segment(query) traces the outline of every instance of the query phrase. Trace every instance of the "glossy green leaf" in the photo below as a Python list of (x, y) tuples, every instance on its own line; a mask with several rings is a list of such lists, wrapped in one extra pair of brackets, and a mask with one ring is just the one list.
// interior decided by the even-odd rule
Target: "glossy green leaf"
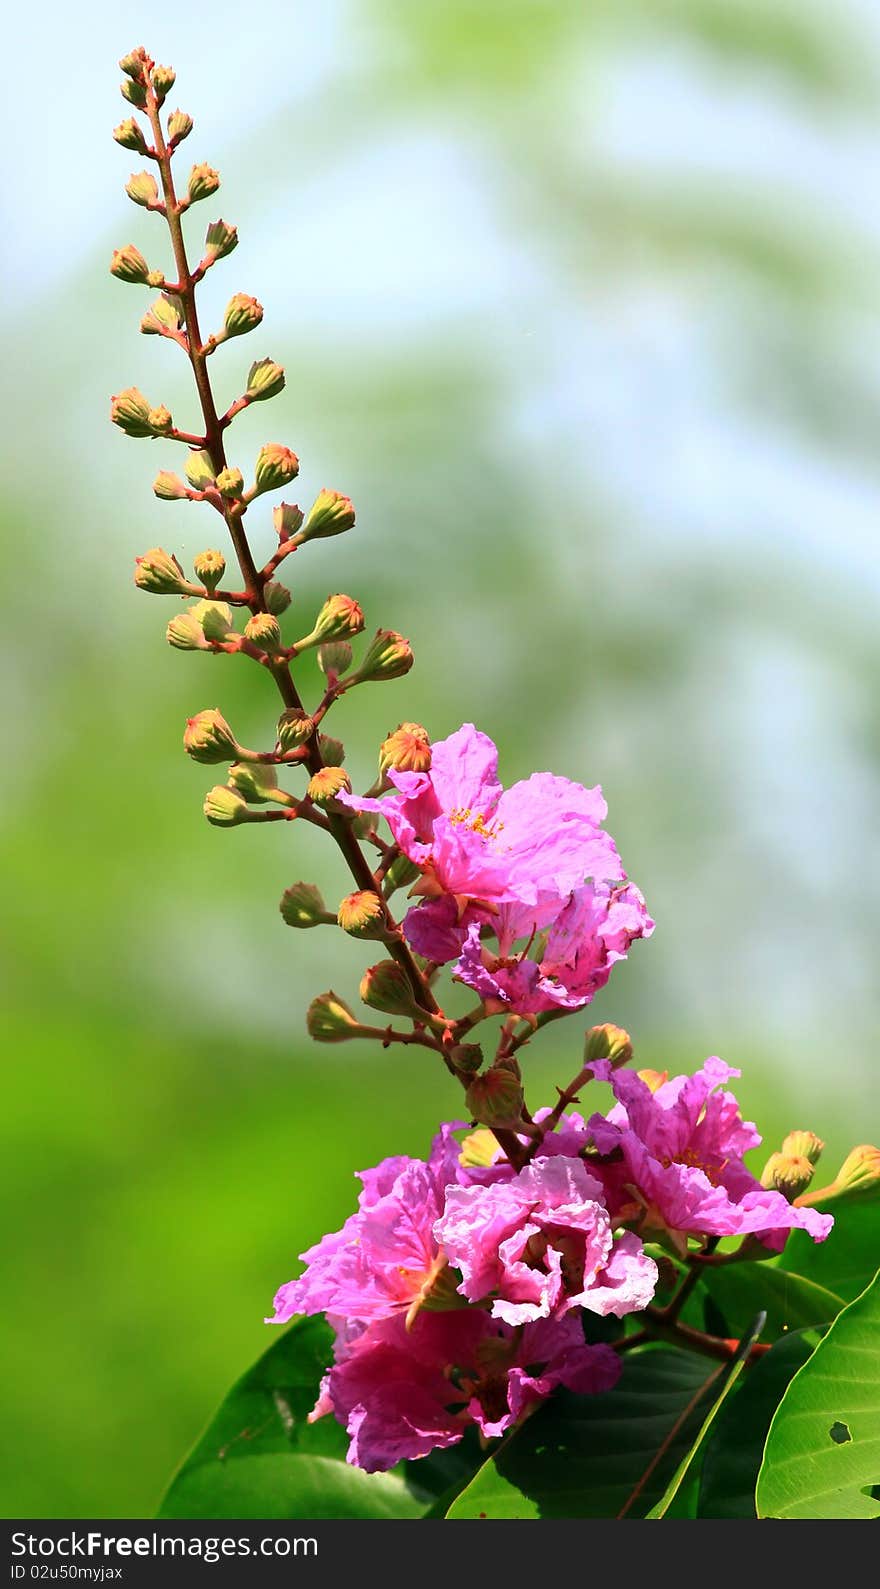
[(771, 1424), (756, 1490), (756, 1509), (760, 1517), (847, 1519), (880, 1517), (880, 1502), (873, 1492), (880, 1483), (880, 1274), (865, 1291), (840, 1314), (818, 1348), (790, 1382)]
[(707, 1266), (702, 1278), (703, 1284), (727, 1321), (733, 1336), (741, 1336), (759, 1309), (768, 1315), (763, 1338), (771, 1342), (792, 1330), (830, 1324), (844, 1306), (844, 1298), (809, 1278), (782, 1270), (772, 1261), (751, 1263), (747, 1262), (714, 1268)]
[(707, 1518), (755, 1518), (755, 1487), (771, 1419), (792, 1377), (811, 1355), (819, 1338), (815, 1332), (796, 1331), (778, 1340), (767, 1355), (750, 1368), (741, 1385), (722, 1411), (708, 1441), (703, 1458), (697, 1515)]
[(620, 1382), (613, 1391), (597, 1396), (574, 1396), (560, 1392), (494, 1452), (450, 1506), (448, 1518), (527, 1518), (644, 1516), (660, 1497), (702, 1423), (707, 1384), (714, 1379), (718, 1366), (703, 1358), (671, 1350), (650, 1348), (626, 1357)]
[(332, 1333), (322, 1319), (304, 1319), (287, 1330), (232, 1389), (171, 1484), (158, 1513), (163, 1518), (313, 1519), (417, 1517), (424, 1513), (431, 1497), (401, 1473), (368, 1475), (344, 1462), (347, 1435), (331, 1417), (310, 1425), (306, 1419), (317, 1397), (320, 1380), (331, 1354)]
[(834, 1215), (835, 1224), (825, 1242), (817, 1244), (803, 1231), (792, 1232), (778, 1261), (778, 1268), (801, 1276), (825, 1287), (850, 1302), (864, 1290), (876, 1273), (880, 1243), (880, 1210), (876, 1201), (854, 1199), (846, 1202), (828, 1204), (826, 1209)]

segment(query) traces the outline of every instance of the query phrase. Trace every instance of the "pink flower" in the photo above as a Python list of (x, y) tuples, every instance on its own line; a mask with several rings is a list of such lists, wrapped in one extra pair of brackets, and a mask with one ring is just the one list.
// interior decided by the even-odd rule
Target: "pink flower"
[(561, 1384), (582, 1395), (612, 1389), (621, 1369), (616, 1352), (604, 1345), (586, 1345), (577, 1317), (544, 1321), (516, 1330), (490, 1319), (485, 1311), (470, 1309), (458, 1312), (420, 1313), (409, 1331), (401, 1317), (382, 1320), (356, 1333), (343, 1328), (337, 1336), (335, 1360), (326, 1377), (312, 1419), (332, 1411), (351, 1437), (347, 1460), (369, 1472), (387, 1470), (401, 1460), (418, 1458), (460, 1441), (468, 1425), (474, 1422), (486, 1438), (503, 1434), (533, 1405)]
[(817, 1242), (826, 1239), (834, 1219), (813, 1209), (793, 1207), (778, 1191), (765, 1189), (745, 1166), (742, 1155), (762, 1141), (753, 1124), (744, 1122), (733, 1094), (715, 1089), (740, 1073), (713, 1056), (693, 1077), (679, 1076), (653, 1090), (638, 1075), (623, 1069), (613, 1071), (608, 1061), (599, 1061), (592, 1067), (595, 1077), (610, 1082), (618, 1102), (606, 1118), (595, 1114), (589, 1123), (599, 1153), (622, 1152), (622, 1164), (609, 1164), (601, 1171), (611, 1209), (618, 1214), (635, 1198), (642, 1211), (642, 1229), (663, 1228), (681, 1235), (682, 1244), (687, 1233), (723, 1236), (753, 1234), (773, 1250), (781, 1250), (791, 1228), (804, 1228)]
[[(432, 745), (432, 766), (424, 773), (389, 771), (396, 793), (380, 800), (344, 795), (339, 797), (355, 809), (383, 814), (400, 849), (423, 870), (419, 892), (454, 908), (455, 920), (484, 919), (505, 902), (517, 902), (538, 908), (563, 902), (588, 876), (606, 881), (622, 876), (614, 841), (600, 827), (608, 811), (599, 788), (588, 789), (551, 773), (538, 773), (505, 791), (497, 780), (497, 752), (494, 743), (468, 723), (450, 737)], [(453, 958), (460, 948), (464, 933), (456, 941), (444, 940), (445, 959)], [(420, 912), (411, 912), (408, 923)]]
[(474, 1303), (493, 1297), (491, 1315), (515, 1326), (580, 1306), (598, 1314), (621, 1316), (648, 1306), (658, 1280), (656, 1265), (643, 1251), (639, 1239), (628, 1232), (615, 1241), (600, 1182), (592, 1177), (578, 1158), (559, 1155), (535, 1160), (511, 1179), (488, 1186), (451, 1186), (447, 1191), (444, 1210), (433, 1229), (452, 1267), (461, 1273), (460, 1293)]
[(633, 940), (651, 935), (655, 925), (648, 914), (642, 894), (633, 884), (587, 884), (575, 890), (550, 926), (539, 958), (524, 957), (541, 924), (526, 907), (504, 908), (497, 929), (511, 942), (523, 937), (528, 941), (522, 955), (494, 954), (482, 937), (478, 921), (471, 924), (453, 975), (502, 1010), (527, 1015), (559, 1008), (575, 1010), (584, 1007), (607, 982), (614, 964), (625, 957)]

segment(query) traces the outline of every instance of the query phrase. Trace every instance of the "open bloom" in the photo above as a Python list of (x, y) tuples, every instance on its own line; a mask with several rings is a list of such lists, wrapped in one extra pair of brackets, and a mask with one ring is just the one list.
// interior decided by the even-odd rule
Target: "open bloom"
[(401, 1317), (386, 1319), (359, 1330), (338, 1324), (335, 1361), (325, 1378), (312, 1420), (332, 1411), (351, 1437), (347, 1460), (369, 1472), (386, 1470), (402, 1459), (414, 1459), (458, 1442), (473, 1422), (487, 1438), (504, 1434), (529, 1407), (561, 1384), (582, 1395), (612, 1389), (621, 1371), (618, 1355), (606, 1345), (586, 1345), (577, 1316), (538, 1321), (517, 1330), (491, 1319), (485, 1311), (468, 1309), (457, 1312), (420, 1314), (409, 1330)]
[(743, 1153), (762, 1142), (753, 1124), (744, 1122), (732, 1093), (715, 1090), (740, 1073), (713, 1056), (692, 1077), (678, 1076), (653, 1089), (636, 1073), (613, 1069), (605, 1059), (591, 1066), (595, 1077), (610, 1082), (618, 1102), (606, 1117), (594, 1115), (589, 1123), (596, 1146), (603, 1155), (620, 1149), (622, 1160), (601, 1169), (609, 1206), (620, 1215), (629, 1207), (635, 1217), (641, 1212), (642, 1229), (667, 1229), (684, 1244), (688, 1233), (720, 1236), (754, 1234), (771, 1250), (781, 1250), (791, 1228), (804, 1228), (817, 1242), (826, 1239), (834, 1219), (813, 1209), (792, 1206), (779, 1191), (764, 1188), (743, 1163)]
[(657, 1282), (657, 1266), (643, 1251), (640, 1239), (628, 1231), (615, 1241), (601, 1183), (588, 1173), (581, 1159), (558, 1155), (539, 1159), (523, 1168), (513, 1179), (486, 1186), (455, 1186), (448, 1188), (444, 1212), (433, 1227), (451, 1265), (461, 1273), (460, 1292), (472, 1302), (492, 1296), (491, 1315), (517, 1326), (580, 1306), (598, 1314), (621, 1316), (649, 1305)]

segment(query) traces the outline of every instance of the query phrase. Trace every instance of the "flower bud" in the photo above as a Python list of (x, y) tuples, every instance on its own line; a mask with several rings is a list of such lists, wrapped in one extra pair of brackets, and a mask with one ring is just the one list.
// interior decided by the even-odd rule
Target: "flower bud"
[(633, 1052), (632, 1043), (628, 1033), (621, 1028), (608, 1023), (588, 1029), (585, 1039), (584, 1063), (589, 1064), (600, 1059), (609, 1059), (614, 1069), (626, 1064), (631, 1060)]
[(195, 761), (202, 764), (217, 764), (235, 760), (240, 753), (240, 749), (226, 720), (216, 708), (198, 712), (194, 717), (187, 719), (183, 742), (186, 753)]
[(462, 1075), (473, 1075), (479, 1071), (484, 1059), (483, 1051), (479, 1044), (457, 1044), (449, 1052), (449, 1058), (457, 1072)]
[(185, 473), (190, 485), (194, 490), (203, 491), (215, 485), (215, 476), (214, 465), (209, 452), (205, 449), (190, 451), (187, 455), (185, 466)]
[(386, 1014), (410, 1017), (420, 1012), (407, 975), (394, 960), (385, 960), (369, 968), (362, 978), (359, 991), (362, 1002), (372, 1008)]
[(814, 1173), (813, 1166), (807, 1158), (789, 1156), (780, 1151), (771, 1155), (764, 1167), (760, 1179), (763, 1187), (779, 1191), (790, 1203), (807, 1190)]
[(834, 1185), (839, 1192), (854, 1192), (863, 1193), (877, 1188), (880, 1183), (880, 1149), (872, 1145), (864, 1144), (851, 1150), (837, 1174)]
[(350, 793), (352, 788), (349, 776), (341, 767), (324, 767), (312, 776), (307, 787), (307, 795), (317, 805), (321, 807), (331, 804), (342, 791)]
[(209, 225), (206, 232), (205, 247), (206, 253), (212, 261), (223, 258), (233, 251), (238, 242), (237, 228), (227, 223), (221, 219)]
[(323, 762), (327, 766), (338, 767), (342, 765), (345, 755), (345, 747), (339, 739), (320, 733), (318, 743)]
[(113, 252), (110, 268), (111, 275), (124, 282), (134, 284), (147, 284), (150, 272), (146, 259), (132, 243)]
[(263, 588), (263, 599), (268, 612), (277, 616), (284, 612), (291, 604), (291, 591), (279, 581), (267, 581)]
[(256, 488), (258, 493), (276, 489), (289, 483), (299, 471), (299, 461), (294, 453), (280, 444), (266, 444), (261, 448), (256, 460), (255, 473)]
[(405, 855), (401, 854), (395, 858), (385, 874), (385, 892), (388, 897), (401, 887), (408, 887), (422, 875), (419, 867)]
[(334, 922), (335, 918), (328, 912), (321, 891), (313, 884), (301, 881), (292, 885), (284, 891), (280, 903), (280, 912), (286, 924), (290, 926), (303, 929)]
[(166, 630), (166, 638), (169, 644), (178, 649), (188, 650), (207, 649), (203, 628), (190, 610), (176, 615), (169, 623)]
[(260, 612), (251, 616), (244, 627), (244, 636), (252, 644), (267, 653), (275, 653), (281, 648), (282, 638), (280, 626), (276, 617), (270, 613)]
[(128, 435), (134, 437), (148, 437), (154, 433), (150, 421), (151, 407), (139, 389), (131, 387), (111, 397), (111, 421)]
[(151, 76), (153, 90), (160, 108), (176, 79), (176, 74), (171, 67), (158, 65), (153, 68)]
[(279, 753), (286, 754), (298, 749), (310, 739), (314, 731), (314, 724), (312, 718), (299, 708), (291, 708), (284, 712), (278, 720), (277, 733), (277, 745)]
[(169, 334), (179, 330), (181, 323), (179, 301), (172, 297), (164, 295), (151, 304), (141, 320), (140, 329), (143, 334)]
[(348, 683), (388, 680), (403, 676), (412, 668), (414, 657), (408, 641), (397, 632), (379, 629), (371, 643), (359, 667)]
[(249, 814), (246, 801), (236, 790), (224, 785), (218, 785), (209, 791), (205, 799), (203, 808), (205, 816), (212, 825), (225, 826), (237, 825), (248, 820)]
[(118, 65), (125, 75), (138, 82), (143, 83), (145, 79), (145, 69), (147, 61), (146, 50), (141, 46), (129, 52), (119, 60)]
[(281, 542), (291, 539), (299, 530), (303, 521), (303, 515), (299, 506), (282, 503), (273, 508), (273, 526)]
[(379, 896), (373, 890), (361, 890), (353, 893), (342, 900), (338, 908), (337, 920), (340, 927), (355, 938), (366, 940), (384, 938), (386, 934), (386, 920), (383, 905)]
[(152, 435), (158, 435), (165, 434), (172, 429), (173, 423), (171, 412), (165, 405), (160, 405), (149, 410), (147, 421)]
[(285, 384), (284, 369), (269, 357), (255, 362), (250, 366), (245, 393), (250, 401), (264, 400), (275, 396), (283, 390)]
[(226, 568), (225, 557), (217, 550), (206, 550), (196, 555), (193, 561), (194, 570), (196, 577), (204, 587), (213, 592), (222, 579)]
[(232, 630), (232, 619), (231, 610), (228, 604), (209, 600), (200, 600), (190, 610), (200, 626), (205, 637), (209, 641), (223, 642)]
[(127, 80), (120, 84), (120, 91), (124, 99), (138, 109), (144, 109), (146, 105), (146, 89), (142, 81)]
[(320, 645), (317, 650), (317, 662), (322, 673), (329, 678), (337, 677), (345, 673), (351, 664), (353, 652), (350, 644), (345, 641), (336, 641)]
[(190, 594), (190, 587), (184, 576), (183, 570), (177, 559), (160, 548), (153, 548), (135, 559), (135, 583), (138, 588), (150, 593), (161, 594)]
[(127, 117), (113, 131), (113, 139), (123, 147), (143, 155), (147, 154), (149, 146), (139, 123), (132, 117)]
[(792, 1158), (806, 1158), (812, 1166), (817, 1164), (825, 1145), (813, 1132), (805, 1130), (796, 1130), (789, 1133), (783, 1141), (781, 1151), (783, 1155)]
[(475, 1121), (491, 1128), (517, 1125), (522, 1119), (523, 1095), (521, 1080), (516, 1070), (496, 1064), (483, 1074), (475, 1076), (466, 1093), (467, 1107)]
[(355, 510), (349, 498), (335, 491), (324, 489), (319, 494), (311, 508), (301, 530), (300, 538), (302, 543), (312, 539), (329, 537), (348, 531), (355, 524)]
[(342, 594), (330, 595), (319, 613), (312, 632), (297, 643), (297, 649), (303, 649), (316, 644), (355, 635), (362, 631), (364, 624), (364, 616), (360, 605), (351, 597)]
[(464, 1168), (489, 1168), (494, 1164), (499, 1153), (499, 1144), (490, 1130), (481, 1127), (472, 1132), (462, 1140), (459, 1162)]
[(257, 327), (263, 319), (263, 308), (254, 297), (239, 293), (231, 298), (225, 311), (224, 324), (226, 336), (230, 338), (246, 334)]
[(379, 770), (383, 775), (391, 769), (426, 773), (431, 767), (432, 756), (429, 738), (426, 730), (418, 723), (404, 722), (382, 742), (380, 753)]
[(242, 473), (238, 468), (227, 466), (216, 476), (215, 483), (217, 489), (224, 498), (229, 499), (239, 498), (243, 495), (244, 487), (244, 481)]
[(193, 203), (205, 199), (217, 191), (220, 185), (219, 173), (206, 163), (202, 163), (193, 165), (188, 181), (187, 189), (189, 202)]
[(189, 114), (177, 109), (169, 116), (167, 129), (170, 141), (176, 146), (189, 136), (193, 127), (193, 121)]
[(286, 804), (292, 803), (292, 798), (278, 787), (277, 772), (271, 764), (245, 761), (235, 763), (229, 770), (229, 784), (242, 795), (249, 804), (279, 803)]
[(153, 492), (160, 500), (181, 500), (187, 498), (187, 487), (179, 476), (172, 472), (163, 470), (159, 472), (153, 484)]
[(142, 207), (151, 207), (158, 203), (159, 195), (158, 186), (152, 174), (145, 170), (139, 173), (133, 174), (126, 185), (125, 191), (132, 201)]
[(350, 1008), (331, 990), (315, 998), (310, 1005), (307, 1013), (306, 1024), (309, 1035), (316, 1041), (332, 1043), (344, 1041), (357, 1036), (361, 1028)]

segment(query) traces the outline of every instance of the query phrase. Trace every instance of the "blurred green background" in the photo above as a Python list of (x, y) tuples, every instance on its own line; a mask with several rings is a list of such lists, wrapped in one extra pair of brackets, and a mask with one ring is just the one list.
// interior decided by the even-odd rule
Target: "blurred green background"
[[(10, 18), (3, 185), (5, 299), (4, 684), (9, 768), (4, 783), (7, 1242), (5, 1246), (3, 1512), (19, 1516), (145, 1515), (226, 1386), (270, 1340), (261, 1319), (301, 1248), (345, 1217), (355, 1193), (351, 1172), (392, 1151), (423, 1152), (435, 1121), (459, 1107), (451, 1081), (425, 1057), (312, 1047), (302, 1029), (307, 998), (331, 984), (351, 998), (370, 953), (331, 934), (287, 932), (275, 909), (282, 888), (300, 875), (345, 892), (336, 857), (284, 825), (231, 833), (208, 828), (200, 808), (211, 773), (187, 763), (179, 743), (186, 714), (219, 704), (245, 742), (268, 742), (276, 705), (258, 669), (170, 651), (162, 636), (170, 605), (133, 591), (132, 556), (159, 542), (186, 559), (217, 538), (211, 511), (152, 499), (152, 475), (181, 462), (170, 447), (131, 443), (107, 425), (108, 395), (133, 382), (194, 424), (194, 400), (173, 349), (136, 335), (144, 300), (106, 275), (110, 249), (130, 239), (164, 265), (164, 232), (121, 193), (136, 160), (113, 145), (118, 55), (140, 41), (179, 72), (171, 101), (193, 112), (197, 129), (181, 157), (219, 164), (225, 189), (192, 220), (192, 238), (217, 212), (240, 225), (242, 244), (203, 289), (208, 325), (233, 291), (255, 292), (268, 310), (259, 334), (218, 354), (213, 371), (224, 401), (237, 393), (250, 358), (271, 354), (287, 366), (287, 392), (236, 426), (234, 454), (246, 469), (261, 441), (285, 440), (302, 458), (299, 501), (330, 484), (354, 496), (359, 528), (296, 559), (295, 608), (308, 621), (330, 588), (359, 596), (369, 619), (410, 635), (418, 665), (405, 682), (361, 691), (338, 711), (356, 787), (371, 781), (378, 740), (403, 717), (422, 720), (437, 738), (471, 717), (499, 742), (505, 782), (544, 766), (606, 789), (612, 831), (659, 924), (592, 1007), (633, 1031), (643, 1064), (690, 1069), (712, 1051), (745, 1068), (741, 1097), (772, 1145), (793, 1124), (825, 1134), (830, 1172), (850, 1145), (880, 1133), (874, 1067), (878, 901), (877, 539), (880, 419), (876, 182), (880, 149), (877, 15), (868, 4), (775, 0), (360, 0), (187, 7), (145, 34), (141, 8), (86, 2)], [(584, 1020), (547, 1031), (525, 1056), (532, 1103), (573, 1074)], [(252, 515), (263, 556), (273, 544), (268, 508)]]

